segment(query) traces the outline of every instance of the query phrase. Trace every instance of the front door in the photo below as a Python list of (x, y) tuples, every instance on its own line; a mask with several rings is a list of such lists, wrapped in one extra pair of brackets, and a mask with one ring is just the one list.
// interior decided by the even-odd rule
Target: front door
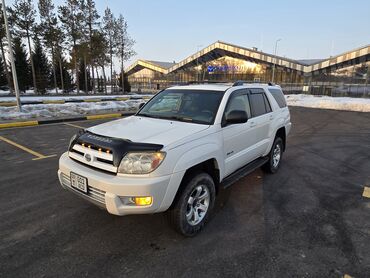
[[(254, 152), (250, 150), (256, 143), (256, 139), (254, 135), (256, 127), (251, 127), (248, 120), (246, 123), (227, 125), (222, 128), (224, 144), (225, 172), (225, 177), (253, 160)], [(233, 92), (229, 98), (224, 114), (225, 115), (233, 110), (242, 110), (246, 112), (248, 116), (248, 118), (251, 117), (251, 111), (248, 96), (248, 91), (245, 89), (241, 89)]]

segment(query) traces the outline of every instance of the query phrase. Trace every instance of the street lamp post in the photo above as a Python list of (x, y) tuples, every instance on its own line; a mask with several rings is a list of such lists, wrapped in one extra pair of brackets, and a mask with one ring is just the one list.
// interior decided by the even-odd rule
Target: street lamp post
[(277, 51), (278, 42), (282, 40), (281, 38), (277, 40), (276, 40), (275, 44), (274, 55), (274, 60), (272, 74), (272, 78), (271, 80), (272, 84), (274, 82), (275, 72), (275, 66), (277, 58), (276, 59)]
[(199, 83), (199, 73), (198, 66), (199, 68), (198, 57), (199, 59), (198, 55), (199, 49), (203, 46), (201, 45), (197, 45), (197, 55), (196, 53), (197, 57), (196, 61), (197, 65), (196, 70), (197, 74), (197, 78), (196, 78)]
[(11, 64), (13, 80), (15, 93), (16, 95), (17, 108), (20, 113), (21, 111), (21, 103), (19, 94), (19, 90), (17, 76), (16, 70), (13, 53), (11, 35), (9, 29), (6, 10), (5, 0), (2, 0), (2, 6), (4, 18), (4, 23), (6, 31), (7, 41), (8, 39), (9, 51), (9, 56)]

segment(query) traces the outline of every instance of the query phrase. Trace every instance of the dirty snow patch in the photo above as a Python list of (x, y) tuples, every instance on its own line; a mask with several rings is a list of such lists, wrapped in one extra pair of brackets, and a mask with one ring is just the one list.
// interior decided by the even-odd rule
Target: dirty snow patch
[(321, 96), (317, 96), (301, 94), (295, 95), (285, 95), (286, 99), (289, 106), (297, 106), (313, 108), (329, 109), (340, 110), (352, 111), (365, 112), (370, 112), (370, 99), (362, 98), (339, 97)]

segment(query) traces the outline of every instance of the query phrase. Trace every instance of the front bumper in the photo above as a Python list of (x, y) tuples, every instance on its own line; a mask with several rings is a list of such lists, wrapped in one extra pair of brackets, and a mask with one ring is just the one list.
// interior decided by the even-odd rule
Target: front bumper
[[(142, 214), (147, 214), (159, 212), (169, 208), (161, 206), (166, 195), (167, 189), (171, 181), (176, 183), (173, 175), (157, 177), (126, 177), (113, 175), (87, 167), (71, 159), (66, 151), (60, 158), (59, 163), (58, 177), (62, 187), (70, 190), (81, 197), (101, 207), (106, 209), (109, 213), (117, 215)], [(86, 178), (88, 183), (88, 194), (83, 193), (71, 187), (70, 176), (70, 172), (76, 173)], [(133, 204), (129, 204), (125, 203), (124, 198), (131, 197), (141, 197), (150, 196), (154, 197), (151, 205), (147, 206), (137, 206)]]

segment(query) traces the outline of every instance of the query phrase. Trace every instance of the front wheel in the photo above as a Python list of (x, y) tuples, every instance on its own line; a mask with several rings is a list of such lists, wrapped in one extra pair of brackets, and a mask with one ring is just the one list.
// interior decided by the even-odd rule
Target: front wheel
[(176, 199), (174, 207), (168, 212), (169, 220), (172, 225), (177, 231), (186, 236), (193, 236), (199, 232), (204, 226), (212, 210), (215, 199), (215, 185), (211, 176), (206, 173), (198, 173), (190, 178), (183, 186)]
[(269, 160), (263, 165), (262, 169), (267, 172), (270, 173), (276, 173), (281, 163), (283, 152), (283, 142), (281, 138), (277, 137), (275, 139), (270, 152), (268, 156), (269, 156)]

